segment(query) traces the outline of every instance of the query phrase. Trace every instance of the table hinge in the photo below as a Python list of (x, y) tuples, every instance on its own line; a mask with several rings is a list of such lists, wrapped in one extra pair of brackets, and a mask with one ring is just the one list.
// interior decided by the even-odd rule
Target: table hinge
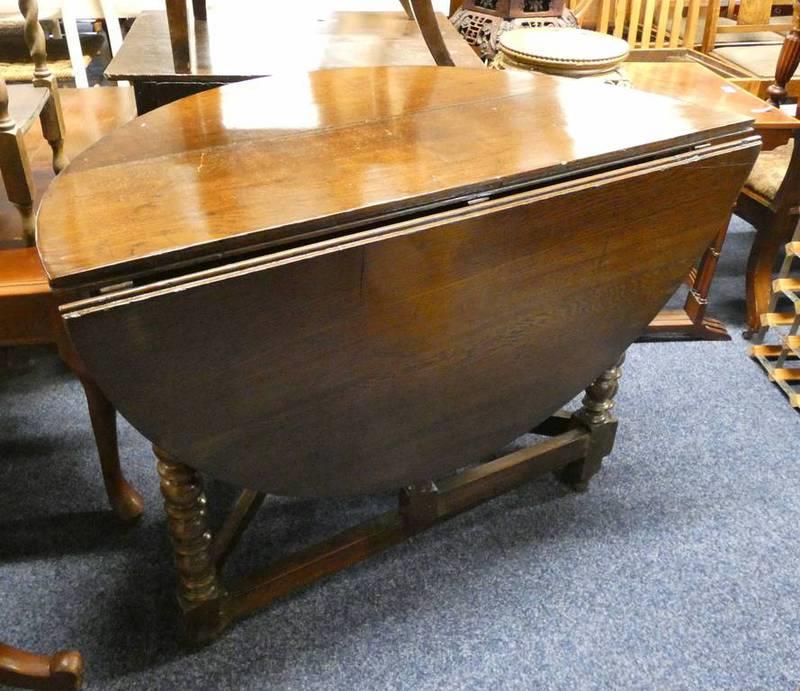
[(134, 287), (133, 281), (127, 281), (119, 283), (105, 286), (99, 289), (99, 294), (103, 295), (116, 292)]

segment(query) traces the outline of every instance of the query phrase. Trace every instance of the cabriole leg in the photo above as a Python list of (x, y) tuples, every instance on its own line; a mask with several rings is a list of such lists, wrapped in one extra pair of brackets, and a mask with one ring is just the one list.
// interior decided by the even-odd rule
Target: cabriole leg
[(116, 410), (92, 379), (81, 375), (80, 380), (86, 396), (91, 421), (109, 503), (119, 518), (124, 521), (131, 521), (139, 517), (143, 510), (143, 501), (141, 495), (128, 483), (120, 467), (116, 418)]
[(224, 611), (225, 591), (220, 581), (212, 553), (212, 537), (208, 526), (205, 494), (201, 477), (194, 469), (176, 460), (155, 446), (154, 451), (158, 459), (157, 465), (177, 571), (178, 583), (177, 597), (183, 613), (187, 636), (193, 641), (199, 643), (214, 639), (230, 621)]
[(18, 688), (41, 689), (49, 691), (73, 691), (81, 688), (84, 667), (82, 658), (77, 651), (62, 651), (49, 656), (39, 655), (0, 643), (0, 685)]
[(624, 357), (624, 353), (614, 366), (604, 372), (586, 389), (581, 408), (572, 415), (573, 425), (580, 425), (590, 430), (591, 438), (585, 458), (566, 466), (561, 473), (561, 479), (572, 486), (577, 491), (585, 491), (590, 480), (600, 468), (602, 461), (612, 450), (618, 422), (612, 413), (614, 405), (614, 397), (618, 391)]

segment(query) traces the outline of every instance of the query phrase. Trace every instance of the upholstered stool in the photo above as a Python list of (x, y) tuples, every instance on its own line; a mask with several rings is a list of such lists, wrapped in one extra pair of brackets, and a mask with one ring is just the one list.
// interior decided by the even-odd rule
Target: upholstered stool
[(745, 185), (746, 189), (751, 190), (769, 201), (774, 200), (780, 187), (784, 180), (794, 148), (794, 140), (790, 140), (787, 144), (768, 151), (762, 151), (757, 160)]

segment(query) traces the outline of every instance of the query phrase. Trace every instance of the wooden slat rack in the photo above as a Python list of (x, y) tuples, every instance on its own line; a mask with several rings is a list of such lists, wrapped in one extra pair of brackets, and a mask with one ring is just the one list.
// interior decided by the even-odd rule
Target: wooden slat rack
[[(758, 343), (751, 346), (749, 355), (759, 362), (768, 374), (770, 380), (775, 382), (787, 396), (791, 405), (796, 408), (800, 408), (800, 276), (792, 276), (793, 271), (800, 269), (800, 226), (798, 226), (793, 241), (786, 245), (786, 255), (778, 278), (773, 281), (773, 290), (768, 314), (762, 315), (762, 327), (757, 336)], [(782, 298), (789, 299), (792, 309), (779, 309)], [(763, 343), (769, 336), (772, 343)]]

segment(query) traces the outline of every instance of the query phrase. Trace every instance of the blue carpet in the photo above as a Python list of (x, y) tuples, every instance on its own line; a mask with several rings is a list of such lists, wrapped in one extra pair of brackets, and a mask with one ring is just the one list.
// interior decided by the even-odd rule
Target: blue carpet
[[(152, 458), (146, 441), (123, 422), (120, 442), (127, 474), (146, 497), (146, 515), (135, 528), (121, 528), (107, 509), (81, 391), (74, 379), (49, 352), (16, 351), (4, 376), (0, 425), (0, 640), (37, 650), (80, 648), (87, 662), (87, 689), (796, 689), (800, 681), (800, 418), (747, 355), (741, 338), (744, 255), (753, 235), (743, 223), (734, 221), (712, 297), (712, 310), (732, 327), (731, 343), (647, 343), (630, 348), (616, 410), (621, 422), (616, 447), (586, 494), (574, 495), (549, 478), (530, 483), (364, 563), (279, 602), (233, 627), (222, 639), (200, 651), (185, 651), (178, 643), (172, 567)], [(332, 501), (269, 500), (244, 540), (242, 557), (232, 564), (234, 574), (385, 508), (386, 496)], [(235, 496), (230, 488), (212, 483), (209, 500), (218, 505)]]

